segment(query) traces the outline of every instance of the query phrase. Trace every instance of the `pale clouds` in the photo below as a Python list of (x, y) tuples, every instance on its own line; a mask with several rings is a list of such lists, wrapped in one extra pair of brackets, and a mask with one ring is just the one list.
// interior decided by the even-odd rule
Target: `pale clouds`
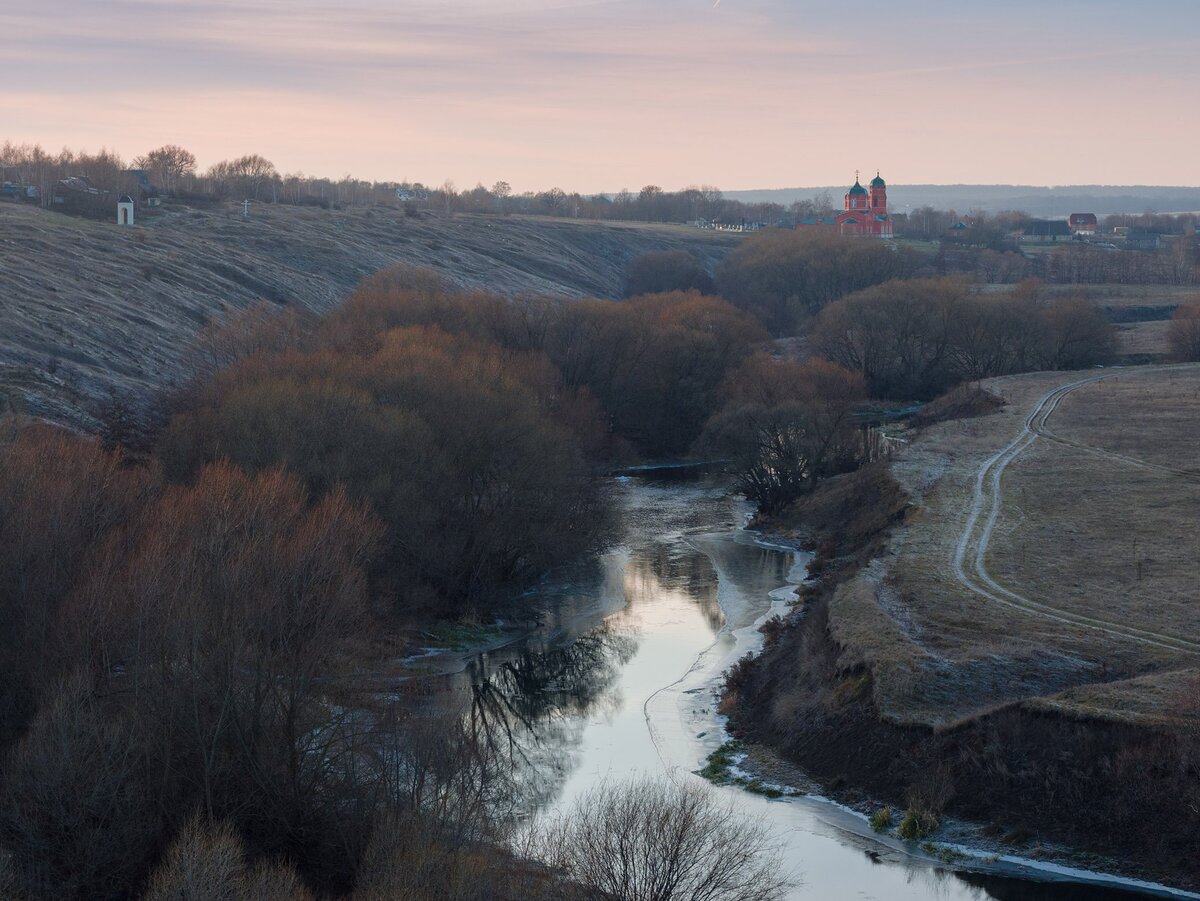
[(446, 0), (436, 3), (371, 0), (48, 0), (35, 6), (0, 0), (0, 32), (7, 36), (0, 62), (0, 137), (95, 148), (104, 143), (130, 155), (166, 141), (187, 144), (204, 160), (260, 151), (286, 170), (469, 183), (504, 178), (523, 188), (612, 189), (655, 182), (671, 187), (703, 181), (733, 188), (840, 182), (853, 167), (884, 167), (893, 181), (1062, 182), (1200, 182), (1193, 168), (1200, 131), (1193, 105), (1200, 45), (1200, 4), (1184, 0), (1139, 5), (1109, 0), (985, 4), (936, 0), (824, 3), (777, 0), (626, 0)]

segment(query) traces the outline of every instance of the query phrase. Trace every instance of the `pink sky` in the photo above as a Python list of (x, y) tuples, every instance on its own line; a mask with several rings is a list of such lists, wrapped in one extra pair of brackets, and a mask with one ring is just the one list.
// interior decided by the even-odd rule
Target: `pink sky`
[(895, 183), (1200, 184), (1200, 4), (1192, 0), (1007, 0), (1003, 3), (939, 0), (811, 2), (799, 0), (559, 0), (442, 0), (436, 3), (374, 0), (45, 0), (0, 8), (0, 139), (94, 150), (104, 145), (130, 157), (167, 142), (188, 146), (204, 165), (246, 153), (262, 153), (285, 172), (472, 185), (506, 179), (517, 189), (616, 190), (656, 183), (670, 189), (702, 183), (733, 189), (846, 183), (857, 167)]

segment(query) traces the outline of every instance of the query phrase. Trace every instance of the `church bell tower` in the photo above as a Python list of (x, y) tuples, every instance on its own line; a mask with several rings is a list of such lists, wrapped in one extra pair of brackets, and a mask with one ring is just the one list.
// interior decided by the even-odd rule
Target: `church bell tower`
[(887, 215), (887, 205), (886, 184), (877, 171), (876, 177), (870, 183), (870, 206), (871, 212), (880, 215)]

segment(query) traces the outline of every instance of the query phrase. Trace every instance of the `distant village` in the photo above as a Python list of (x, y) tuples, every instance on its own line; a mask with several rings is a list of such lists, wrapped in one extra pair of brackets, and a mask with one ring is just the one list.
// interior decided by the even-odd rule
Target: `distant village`
[(886, 183), (878, 172), (866, 188), (858, 177), (843, 197), (843, 211), (810, 211), (820, 202), (804, 202), (793, 205), (792, 219), (726, 224), (718, 221), (694, 220), (688, 222), (692, 227), (738, 231), (754, 231), (773, 226), (789, 227), (798, 230), (822, 230), (848, 237), (886, 239), (916, 236), (910, 219), (925, 216), (942, 222), (924, 227), (920, 236), (963, 246), (995, 246), (999, 237), (1017, 247), (1023, 245), (1087, 244), (1100, 249), (1155, 251), (1177, 242), (1199, 246), (1194, 216), (1190, 226), (1171, 216), (1170, 231), (1158, 231), (1151, 227), (1125, 223), (1141, 217), (1114, 216), (1103, 225), (1095, 212), (1076, 212), (1062, 218), (1031, 218), (1018, 212), (962, 216), (928, 208), (910, 214), (889, 212)]
[[(52, 187), (49, 202), (50, 209), (65, 213), (96, 218), (113, 218), (117, 225), (132, 226), (136, 224), (137, 209), (161, 207), (162, 195), (152, 184), (145, 170), (131, 169), (120, 173), (118, 190), (114, 192), (96, 185), (87, 175), (73, 175), (57, 180)], [(5, 181), (0, 187), (0, 199), (41, 205), (43, 197), (40, 187)]]
[[(38, 205), (63, 213), (134, 226), (166, 200), (199, 203), (230, 201), (243, 204), (243, 214), (251, 203), (339, 206), (398, 206), (408, 214), (468, 212), (492, 212), (687, 224), (695, 228), (733, 232), (753, 232), (769, 227), (828, 231), (847, 237), (933, 241), (949, 247), (1035, 252), (1041, 247), (1086, 245), (1101, 250), (1129, 250), (1152, 252), (1176, 246), (1200, 247), (1196, 232), (1197, 215), (1113, 215), (1102, 218), (1095, 212), (1074, 212), (1062, 218), (1032, 218), (1020, 212), (959, 214), (926, 206), (903, 213), (890, 210), (886, 183), (879, 172), (865, 187), (857, 176), (843, 198), (841, 211), (833, 209), (828, 196), (794, 203), (789, 209), (777, 204), (750, 204), (724, 198), (719, 190), (707, 186), (669, 193), (651, 184), (635, 194), (581, 196), (556, 189), (514, 196), (505, 183), (458, 192), (450, 183), (434, 189), (418, 183), (371, 183), (347, 178), (339, 182), (279, 175), (268, 161), (247, 157), (265, 165), (263, 173), (252, 178), (253, 190), (235, 180), (205, 193), (200, 176), (192, 176), (188, 191), (167, 191), (156, 185), (147, 169), (129, 168), (96, 180), (81, 171), (38, 184), (0, 159), (0, 201)], [(243, 189), (252, 201), (229, 191)]]

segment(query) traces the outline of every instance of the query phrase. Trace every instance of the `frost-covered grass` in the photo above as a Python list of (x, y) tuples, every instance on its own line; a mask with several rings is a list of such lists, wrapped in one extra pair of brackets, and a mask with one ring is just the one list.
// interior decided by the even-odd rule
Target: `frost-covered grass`
[(400, 262), (435, 269), (463, 287), (503, 292), (618, 297), (623, 293), (627, 260), (650, 251), (687, 250), (711, 267), (741, 240), (740, 236), (669, 225), (599, 223), (541, 217), (474, 215), (406, 217), (402, 210), (368, 209), (323, 210), (260, 203), (246, 216), (233, 204), (202, 209), (168, 205), (159, 216), (142, 218), (134, 229), (10, 203), (0, 204), (0, 267), (5, 291), (0, 308), (0, 397), (17, 393), (29, 415), (93, 428), (88, 409), (111, 389), (144, 397), (186, 377), (181, 354), (206, 322), (264, 300), (321, 313), (339, 303), (362, 278)]

